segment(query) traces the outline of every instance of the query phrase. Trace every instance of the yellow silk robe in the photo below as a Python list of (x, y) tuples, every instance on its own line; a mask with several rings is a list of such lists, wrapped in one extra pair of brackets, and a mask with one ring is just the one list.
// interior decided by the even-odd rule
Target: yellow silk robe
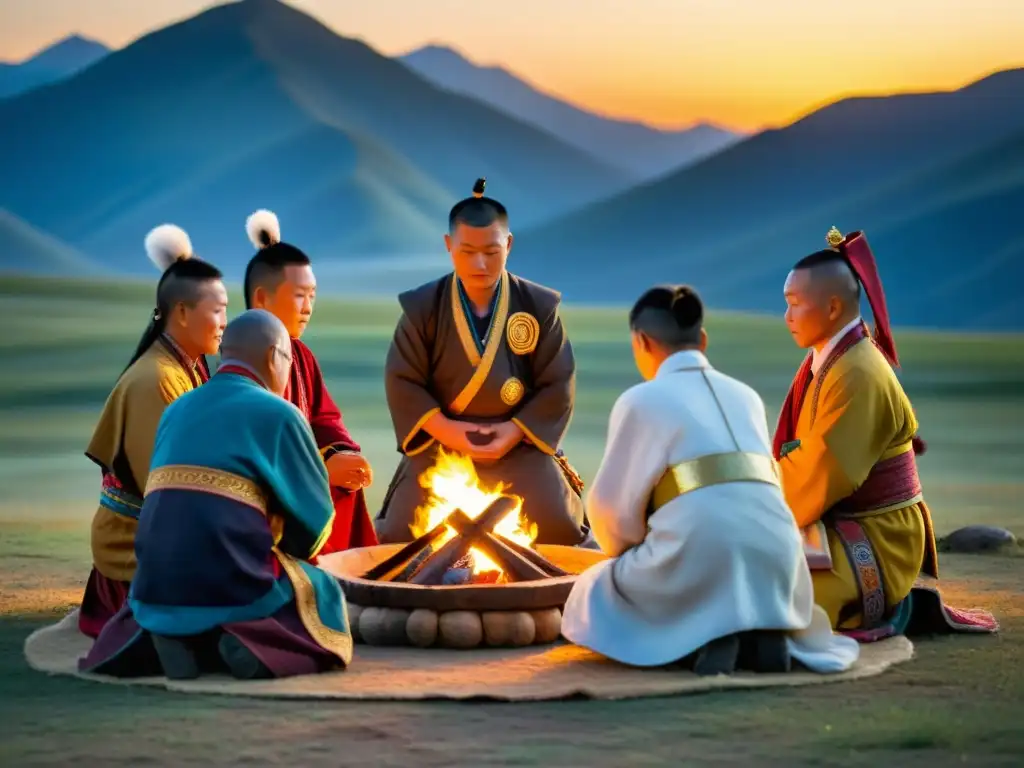
[[(198, 386), (201, 381), (197, 372), (186, 370), (179, 359), (159, 339), (121, 376), (107, 400), (87, 450), (86, 454), (107, 471), (112, 471), (127, 488), (135, 487), (140, 495), (144, 492), (158, 425), (165, 408), (178, 397)], [(116, 513), (101, 504), (93, 518), (91, 540), (94, 567), (105, 577), (118, 581), (132, 581), (136, 567), (134, 541), (138, 523), (136, 519)]]
[[(795, 436), (801, 445), (779, 460), (784, 494), (801, 528), (824, 518), (834, 570), (812, 570), (816, 602), (828, 613), (834, 629), (857, 629), (862, 619), (858, 582), (838, 534), (829, 523), (826, 513), (860, 487), (876, 463), (910, 450), (919, 425), (908, 398), (888, 361), (867, 337), (853, 345), (830, 366), (824, 365), (813, 382), (801, 408)], [(909, 594), (925, 560), (931, 528), (926, 526), (923, 502), (880, 510), (858, 520), (873, 548), (885, 584), (887, 607), (892, 608)]]

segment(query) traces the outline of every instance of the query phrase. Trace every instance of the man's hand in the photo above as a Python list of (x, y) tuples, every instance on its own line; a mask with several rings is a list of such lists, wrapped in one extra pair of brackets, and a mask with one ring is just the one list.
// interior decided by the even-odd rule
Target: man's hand
[(447, 449), (484, 462), (496, 461), (502, 458), (523, 439), (524, 434), (520, 428), (512, 422), (502, 422), (495, 424), (477, 424), (451, 419), (441, 414), (437, 414), (424, 425), (425, 430)]
[[(487, 463), (500, 460), (512, 450), (523, 439), (524, 434), (520, 427), (511, 421), (507, 421), (489, 425), (469, 425), (467, 437), (471, 449), (470, 456), (476, 460)], [(473, 435), (474, 429), (477, 434)]]
[(329, 477), (329, 481), (332, 486), (340, 487), (350, 491), (355, 491), (370, 486), (373, 479), (372, 469), (366, 458), (362, 454), (340, 452), (333, 455), (326, 461)]

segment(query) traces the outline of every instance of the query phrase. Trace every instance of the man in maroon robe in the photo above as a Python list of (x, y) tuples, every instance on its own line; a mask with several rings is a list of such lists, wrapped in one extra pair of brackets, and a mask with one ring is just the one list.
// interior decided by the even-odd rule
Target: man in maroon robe
[(335, 510), (335, 517), (331, 534), (320, 555), (352, 548), (376, 545), (377, 539), (365, 500), (364, 491), (372, 482), (372, 469), (343, 423), (342, 414), (328, 391), (316, 355), (299, 339), (309, 323), (315, 301), (316, 283), (309, 257), (302, 250), (281, 241), (279, 220), (271, 211), (261, 210), (250, 216), (246, 223), (246, 230), (250, 240), (259, 250), (249, 263), (245, 272), (244, 289), (247, 308), (265, 309), (279, 318), (287, 328), (291, 337), (293, 360), (289, 385), (284, 396), (298, 408), (309, 421), (328, 470)]

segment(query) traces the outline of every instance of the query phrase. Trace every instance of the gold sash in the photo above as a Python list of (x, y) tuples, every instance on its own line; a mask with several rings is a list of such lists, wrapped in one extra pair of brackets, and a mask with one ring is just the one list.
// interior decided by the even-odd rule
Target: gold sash
[(651, 499), (651, 512), (655, 511), (677, 497), (705, 487), (732, 482), (758, 482), (780, 486), (777, 463), (768, 455), (736, 451), (709, 455), (675, 465), (668, 469), (655, 486)]
[(187, 490), (218, 495), (252, 507), (266, 516), (268, 508), (266, 496), (258, 484), (251, 480), (219, 469), (187, 465), (167, 465), (151, 471), (146, 483), (145, 496), (161, 490)]

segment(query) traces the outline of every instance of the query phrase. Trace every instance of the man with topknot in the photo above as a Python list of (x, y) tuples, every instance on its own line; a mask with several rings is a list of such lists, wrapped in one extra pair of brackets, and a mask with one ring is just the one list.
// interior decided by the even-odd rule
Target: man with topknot
[(336, 514), (331, 533), (319, 554), (324, 555), (352, 548), (376, 545), (377, 540), (365, 500), (364, 490), (373, 482), (372, 468), (344, 424), (341, 412), (327, 388), (316, 356), (300, 338), (308, 326), (315, 304), (317, 284), (309, 256), (297, 247), (281, 240), (281, 227), (277, 216), (269, 210), (258, 210), (246, 220), (246, 231), (250, 240), (258, 249), (247, 266), (244, 278), (244, 290), (247, 309), (264, 309), (276, 316), (288, 329), (292, 345), (292, 363), (290, 380), (284, 396), (304, 414), (309, 422), (328, 470)]
[(436, 464), (439, 449), (471, 458), (481, 483), (492, 488), (502, 484), (509, 493), (523, 498), (523, 513), (529, 526), (536, 526), (536, 542), (575, 546), (587, 539), (579, 478), (559, 449), (573, 414), (575, 391), (575, 359), (559, 313), (560, 294), (512, 274), (505, 268), (513, 242), (506, 206), (485, 194), (485, 179), (478, 179), (471, 195), (452, 207), (444, 240), (454, 268), (451, 273), (398, 296), (402, 311), (386, 361), (385, 388), (401, 458), (376, 524), (381, 542), (405, 542), (422, 532), (415, 512), (430, 500), (421, 483), (424, 473)]

